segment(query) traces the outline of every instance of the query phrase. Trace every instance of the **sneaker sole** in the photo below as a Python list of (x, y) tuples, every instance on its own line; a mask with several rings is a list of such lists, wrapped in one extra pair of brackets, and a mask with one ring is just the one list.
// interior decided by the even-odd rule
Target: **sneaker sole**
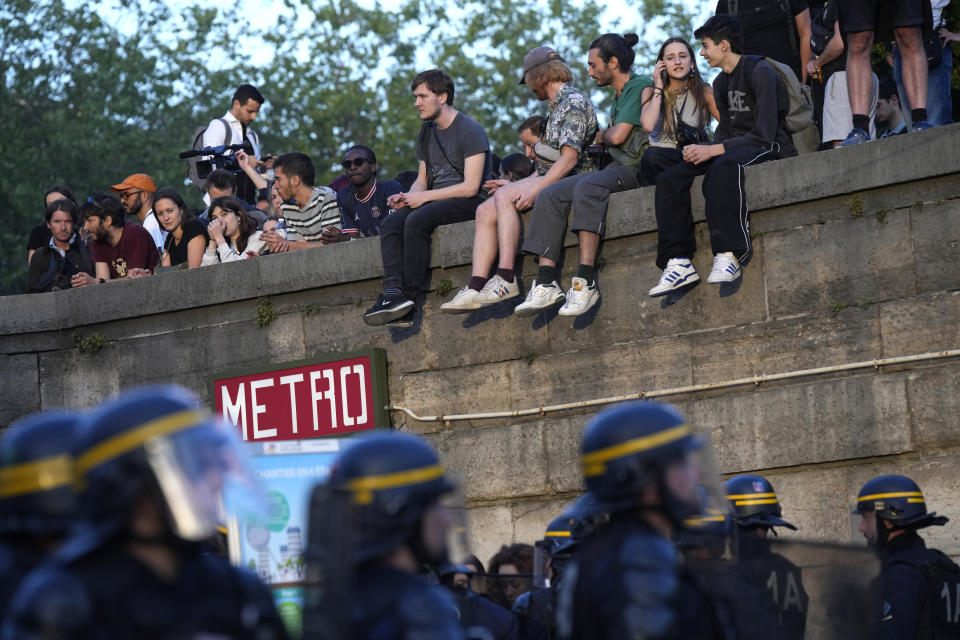
[(413, 302), (408, 300), (398, 306), (373, 312), (364, 313), (363, 322), (369, 326), (380, 326), (389, 323), (402, 317), (408, 313), (410, 308), (414, 306)]
[(538, 307), (522, 307), (518, 306), (514, 311), (514, 315), (522, 317), (534, 316), (541, 312), (555, 307), (557, 304), (565, 302), (565, 296), (560, 296), (550, 303), (546, 305)]
[(738, 271), (735, 275), (731, 277), (725, 276), (718, 278), (708, 277), (707, 282), (709, 284), (724, 284), (734, 282), (742, 276), (742, 272)]
[(586, 307), (579, 311), (574, 312), (570, 311), (564, 312), (565, 306), (558, 311), (558, 315), (568, 317), (574, 317), (582, 315), (588, 311), (592, 308), (598, 303), (600, 299), (599, 293)]
[(655, 292), (652, 290), (647, 294), (651, 297), (658, 297), (666, 294), (686, 287), (700, 281), (700, 277), (698, 273), (693, 273), (674, 284), (671, 288)]
[(468, 313), (475, 310), (482, 308), (482, 305), (475, 304), (472, 306), (463, 306), (453, 307), (441, 305), (440, 312), (447, 314), (461, 314)]
[(479, 308), (490, 307), (505, 301), (510, 300), (519, 296), (521, 291), (517, 290), (517, 291), (511, 294), (504, 296), (492, 301), (475, 301)]

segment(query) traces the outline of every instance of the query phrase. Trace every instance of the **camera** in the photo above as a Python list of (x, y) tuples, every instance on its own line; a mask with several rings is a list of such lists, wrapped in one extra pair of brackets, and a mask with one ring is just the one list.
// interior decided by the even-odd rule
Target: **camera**
[(604, 168), (612, 162), (612, 157), (611, 157), (607, 146), (602, 144), (595, 144), (587, 146), (586, 155), (591, 161), (595, 169), (599, 170)]
[(243, 144), (231, 145), (223, 145), (190, 150), (179, 154), (180, 159), (187, 159), (202, 156), (210, 156), (206, 159), (195, 161), (197, 176), (200, 180), (205, 180), (214, 169), (222, 169), (235, 174), (242, 173), (236, 157), (232, 153), (242, 150), (251, 156), (254, 152), (251, 144), (247, 142)]

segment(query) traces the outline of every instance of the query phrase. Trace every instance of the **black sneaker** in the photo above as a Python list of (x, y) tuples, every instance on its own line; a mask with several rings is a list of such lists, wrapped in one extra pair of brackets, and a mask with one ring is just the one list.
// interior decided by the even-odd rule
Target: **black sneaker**
[(408, 328), (413, 326), (416, 318), (416, 309), (412, 309), (404, 315), (386, 324), (387, 328)]
[(414, 302), (408, 299), (402, 294), (392, 295), (380, 294), (376, 303), (364, 313), (363, 320), (368, 326), (381, 326), (403, 317), (413, 308)]

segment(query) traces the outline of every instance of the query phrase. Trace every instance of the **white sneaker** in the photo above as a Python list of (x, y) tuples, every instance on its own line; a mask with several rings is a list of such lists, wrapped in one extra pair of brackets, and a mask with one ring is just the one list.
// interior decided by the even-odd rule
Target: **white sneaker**
[(467, 286), (460, 290), (452, 299), (447, 302), (442, 304), (440, 308), (442, 312), (454, 314), (467, 312), (481, 308), (482, 305), (477, 302), (476, 299), (479, 292), (474, 290)]
[(667, 265), (663, 272), (657, 285), (648, 291), (651, 297), (663, 295), (671, 291), (685, 287), (700, 280), (700, 277), (691, 261), (686, 258), (674, 258), (669, 260)]
[(515, 276), (514, 282), (510, 283), (498, 275), (495, 275), (489, 279), (481, 291), (477, 293), (474, 299), (477, 304), (482, 307), (495, 304), (519, 295), (519, 285)]
[(600, 297), (599, 291), (595, 283), (592, 287), (588, 285), (587, 281), (583, 278), (579, 277), (574, 277), (572, 281), (572, 286), (566, 294), (566, 301), (557, 314), (563, 316), (578, 316), (586, 312), (599, 301)]
[(732, 252), (726, 252), (715, 255), (713, 267), (709, 276), (707, 282), (711, 284), (719, 284), (732, 282), (738, 279), (741, 275), (741, 270), (739, 262)]
[(521, 316), (535, 315), (541, 311), (551, 307), (565, 299), (565, 295), (555, 280), (548, 285), (538, 285), (534, 280), (524, 302), (518, 305), (514, 310), (515, 314)]

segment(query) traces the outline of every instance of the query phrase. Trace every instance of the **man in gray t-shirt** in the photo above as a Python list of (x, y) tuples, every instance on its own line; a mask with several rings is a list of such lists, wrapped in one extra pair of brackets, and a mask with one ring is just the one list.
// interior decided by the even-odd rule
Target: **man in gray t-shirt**
[(454, 83), (444, 72), (434, 69), (417, 74), (411, 85), (416, 106), (423, 124), (417, 138), (418, 177), (408, 192), (391, 196), (387, 202), (396, 211), (383, 221), (380, 228), (381, 250), (384, 268), (384, 291), (363, 317), (365, 324), (376, 326), (392, 323), (405, 325), (412, 322), (415, 302), (426, 280), (430, 264), (430, 241), (432, 232), (439, 226), (473, 219), (477, 208), (485, 198), (480, 186), (492, 177), (492, 159), (486, 134), (479, 124), (453, 108)]

